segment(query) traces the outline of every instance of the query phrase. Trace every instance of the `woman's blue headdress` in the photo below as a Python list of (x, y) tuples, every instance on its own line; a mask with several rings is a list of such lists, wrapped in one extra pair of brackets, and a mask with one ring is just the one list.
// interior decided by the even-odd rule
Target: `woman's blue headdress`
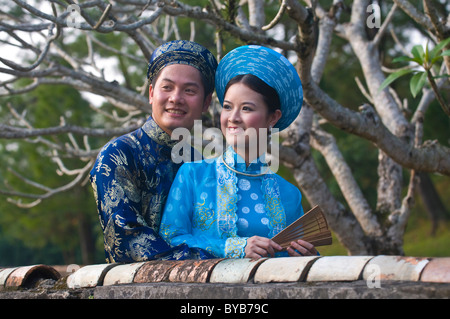
[(303, 93), (301, 81), (297, 72), (293, 65), (281, 54), (271, 49), (265, 47), (253, 45), (239, 47), (231, 51), (221, 60), (217, 69), (215, 82), (217, 95), (221, 105), (223, 103), (226, 85), (232, 78), (238, 75), (249, 74), (255, 75), (276, 90), (280, 99), (282, 116), (274, 127), (281, 131), (290, 125), (297, 117), (301, 109), (303, 101)]

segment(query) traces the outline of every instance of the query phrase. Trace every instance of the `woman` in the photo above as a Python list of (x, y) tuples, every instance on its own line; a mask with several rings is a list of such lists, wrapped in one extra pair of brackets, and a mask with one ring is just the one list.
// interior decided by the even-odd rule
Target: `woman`
[[(258, 258), (278, 255), (282, 248), (270, 239), (303, 214), (300, 190), (270, 170), (264, 156), (265, 145), (258, 143), (272, 127), (281, 130), (287, 127), (298, 116), (302, 103), (302, 92), (301, 83), (295, 68), (280, 54), (268, 48), (257, 46), (245, 46), (236, 49), (227, 54), (219, 64), (216, 74), (216, 91), (223, 108), (221, 115), (221, 130), (229, 145), (224, 154), (213, 161), (207, 160), (183, 164), (174, 181), (164, 211), (159, 234), (172, 245), (185, 243), (190, 247), (203, 248), (218, 257), (233, 258)], [(300, 240), (292, 243), (287, 252), (290, 256), (309, 255), (316, 255), (317, 251), (312, 244)], [(254, 135), (254, 139), (249, 138), (251, 130)]]

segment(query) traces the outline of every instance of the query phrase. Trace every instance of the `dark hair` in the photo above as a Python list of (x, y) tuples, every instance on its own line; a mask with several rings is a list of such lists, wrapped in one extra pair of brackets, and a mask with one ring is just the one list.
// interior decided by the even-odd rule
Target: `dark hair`
[[(208, 82), (203, 74), (200, 72), (202, 83), (204, 90), (204, 98), (205, 98), (214, 91), (214, 86), (209, 85)], [(152, 78), (151, 85), (154, 87), (161, 73), (162, 69)]]
[(264, 101), (268, 107), (269, 113), (273, 113), (280, 108), (281, 103), (277, 91), (262, 80), (256, 76), (252, 74), (245, 74), (241, 75), (238, 75), (232, 78), (226, 85), (224, 95), (231, 85), (238, 83), (242, 83), (254, 91), (262, 95)]

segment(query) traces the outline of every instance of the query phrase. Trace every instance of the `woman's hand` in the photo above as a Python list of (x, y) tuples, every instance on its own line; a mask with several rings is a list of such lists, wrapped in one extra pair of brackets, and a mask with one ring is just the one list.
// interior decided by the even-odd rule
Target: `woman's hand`
[(317, 256), (318, 253), (314, 246), (310, 243), (302, 240), (299, 240), (291, 242), (291, 244), (287, 249), (288, 252), (290, 256)]
[(247, 239), (247, 244), (245, 248), (245, 257), (250, 258), (256, 260), (262, 257), (275, 256), (275, 252), (282, 250), (282, 247), (270, 239), (265, 237), (254, 236)]

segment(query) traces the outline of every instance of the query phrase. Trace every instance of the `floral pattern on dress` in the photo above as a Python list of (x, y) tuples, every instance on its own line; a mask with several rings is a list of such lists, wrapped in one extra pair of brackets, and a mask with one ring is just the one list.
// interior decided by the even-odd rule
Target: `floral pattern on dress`
[[(223, 163), (224, 159), (230, 167), (237, 163), (234, 159), (237, 155), (232, 148), (228, 148), (223, 155), (213, 160), (206, 160), (183, 164), (177, 174), (168, 197), (163, 214), (159, 235), (172, 245), (186, 244), (190, 247), (203, 249), (221, 258), (244, 258), (248, 238), (257, 234), (242, 227), (243, 218), (252, 214), (257, 217), (261, 232), (256, 235), (267, 237), (277, 233), (302, 215), (301, 196), (299, 189), (276, 174), (271, 172), (262, 176), (248, 178), (229, 169)], [(242, 197), (243, 192), (247, 192), (245, 201)], [(263, 165), (260, 160), (257, 165)]]
[(140, 129), (112, 140), (102, 148), (90, 173), (90, 178), (96, 200), (99, 217), (104, 236), (105, 257), (107, 262), (129, 262), (151, 260), (156, 258), (161, 259), (212, 258), (198, 249), (189, 249), (186, 244), (178, 247), (172, 247), (159, 236), (159, 230), (162, 212), (173, 180), (181, 164), (174, 164), (171, 159), (171, 150), (177, 141), (171, 140), (170, 136), (159, 127), (154, 120), (150, 117)]

